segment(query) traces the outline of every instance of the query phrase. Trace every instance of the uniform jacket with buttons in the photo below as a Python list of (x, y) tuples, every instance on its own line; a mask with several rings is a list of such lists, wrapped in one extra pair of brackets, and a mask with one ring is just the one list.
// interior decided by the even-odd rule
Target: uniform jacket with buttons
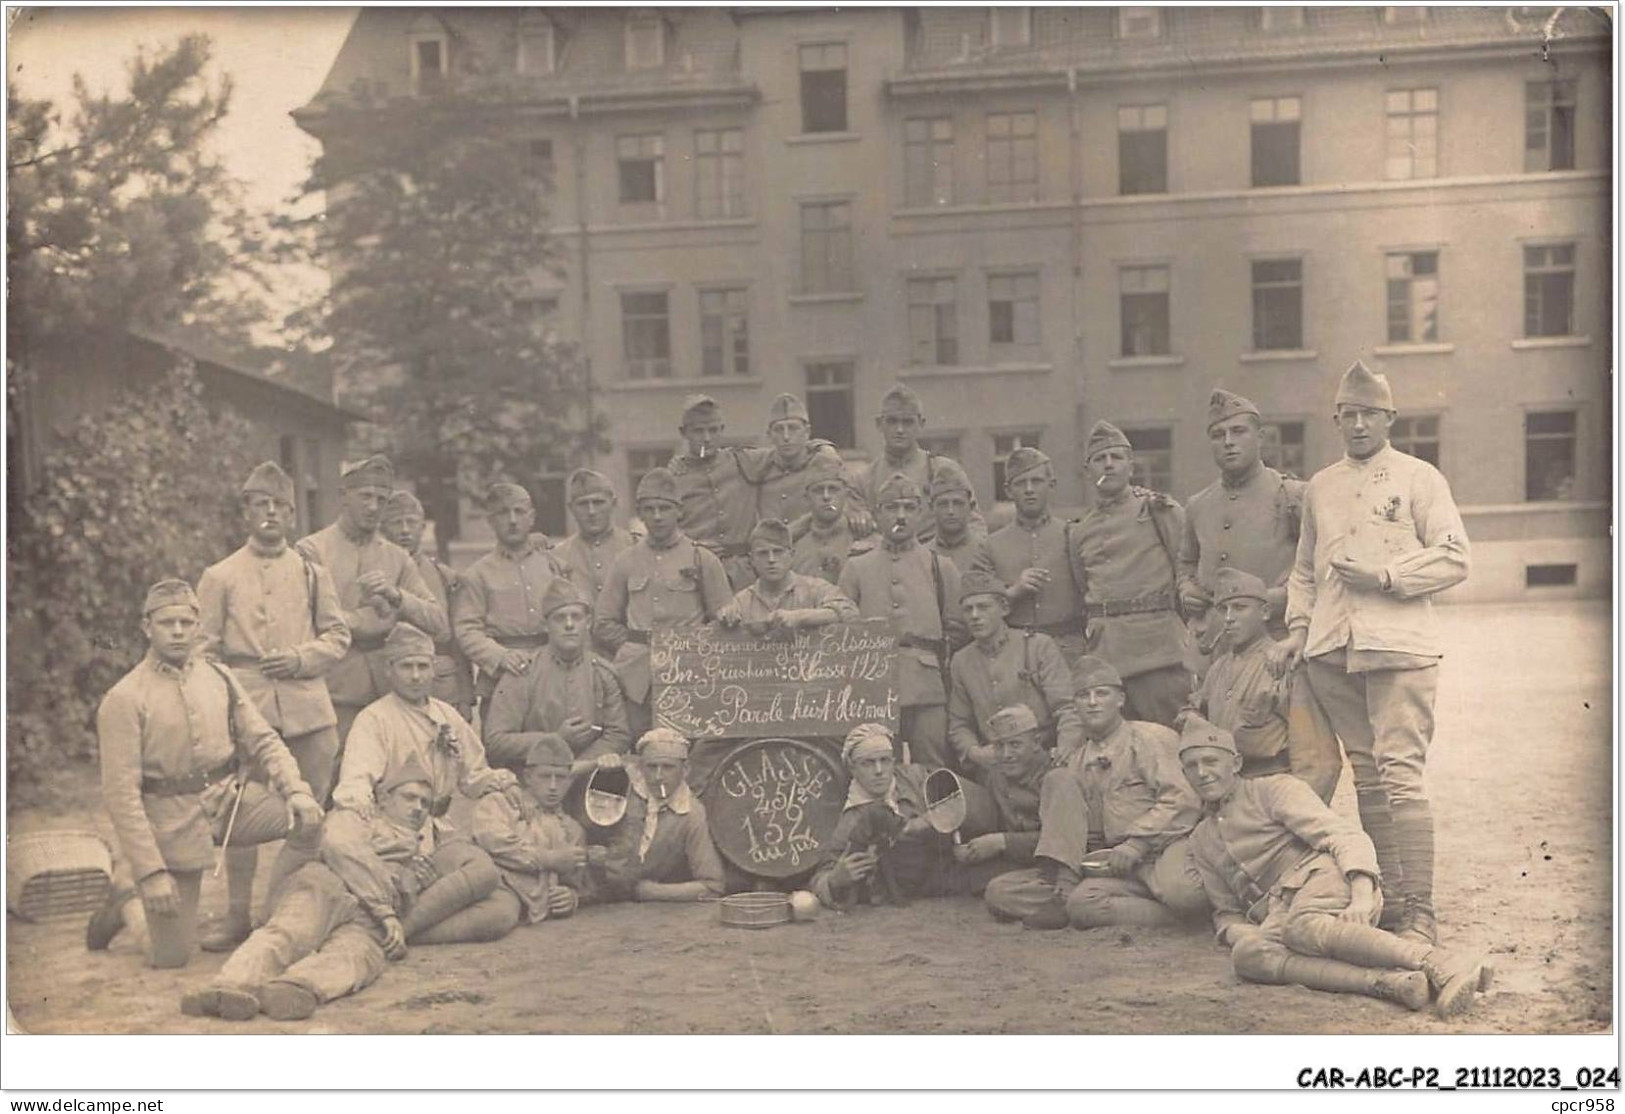
[(1018, 627), (1049, 627), (1064, 623), (1082, 625), (1082, 597), (1074, 566), (1069, 557), (1067, 537), (1070, 532), (1065, 522), (1046, 515), (1036, 525), (1029, 526), (1018, 519), (990, 535), (977, 549), (971, 567), (990, 574), (1006, 586), (1013, 585), (1026, 568), (1041, 568), (1050, 571), (1050, 580), (1035, 594), (1026, 594), (1012, 604), (1008, 619), (1010, 625)]
[(825, 532), (809, 519), (806, 531), (797, 538), (793, 546), (793, 570), (800, 575), (820, 578), (831, 584), (837, 584), (848, 560), (857, 554), (873, 549), (877, 543), (873, 536), (855, 540), (846, 519), (843, 515), (834, 526)]
[(537, 652), (526, 674), (498, 686), (486, 710), (482, 731), (489, 746), (505, 754), (520, 753), (538, 740), (558, 736), (561, 725), (574, 716), (605, 729), (596, 739), (573, 751), (576, 759), (594, 759), (607, 754), (625, 754), (631, 745), (622, 687), (610, 663), (586, 651), (573, 662), (563, 662), (550, 648)]
[[(935, 536), (935, 519), (931, 504), (932, 494), (945, 466), (953, 463), (949, 458), (928, 452), (917, 445), (899, 461), (895, 462), (885, 455), (873, 461), (856, 464), (851, 471), (851, 486), (860, 493), (866, 505), (879, 511), (879, 488), (894, 474), (901, 473), (913, 481), (921, 490), (921, 507), (914, 521), (916, 535), (924, 542), (928, 542)], [(969, 522), (972, 527), (985, 532), (986, 523), (973, 493)]]
[[(472, 707), (474, 692), (472, 668), (453, 636), (448, 633), (447, 637), (435, 639), (434, 684), (432, 695), (450, 704), (466, 715)], [(413, 557), (420, 573), (436, 600), (450, 615), (461, 586), (461, 578), (456, 571), (427, 553), (420, 552)]]
[(333, 797), (334, 805), (370, 814), (377, 786), (398, 771), (413, 755), (431, 776), (434, 800), (446, 801), (456, 789), (471, 798), (518, 783), (510, 771), (494, 770), (488, 765), (483, 745), (474, 731), (450, 705), (431, 697), (422, 705), (413, 705), (392, 691), (358, 713), (348, 737)]
[(1293, 674), (1276, 679), (1268, 668), (1267, 652), (1272, 640), (1262, 635), (1240, 651), (1226, 650), (1214, 659), (1188, 706), (1212, 723), (1232, 734), (1243, 758), (1251, 762), (1271, 759), (1287, 750), (1290, 701)]
[(482, 697), (490, 695), (508, 650), (506, 640), (525, 640), (531, 644), (520, 647), (527, 652), (536, 648), (534, 643), (546, 634), (546, 623), (542, 608), (542, 595), (550, 581), (564, 573), (542, 537), (532, 537), (517, 557), (499, 547), (478, 559), (466, 571), (453, 606), (453, 626), (459, 646), (478, 669), (478, 688)]
[(1083, 514), (1071, 531), (1078, 563), (1077, 575), (1086, 605), (1137, 599), (1159, 592), (1167, 593), (1168, 607), (1164, 610), (1100, 617), (1092, 622), (1100, 634), (1089, 651), (1107, 660), (1125, 677), (1183, 663), (1187, 633), (1174, 607), (1175, 559), (1185, 518), (1179, 504), (1164, 494), (1130, 486), (1116, 500), (1098, 503)]
[[(795, 467), (785, 466), (774, 449), (754, 450), (757, 454), (766, 453), (759, 461), (747, 458), (747, 468), (753, 469), (751, 478), (756, 487), (756, 516), (758, 520), (778, 520), (792, 522), (811, 512), (811, 502), (807, 494), (807, 469), (817, 463), (826, 467), (832, 465), (844, 476), (846, 467), (836, 447), (828, 441), (814, 440), (807, 443), (807, 451), (801, 463)], [(863, 495), (848, 483), (848, 510), (864, 508)]]
[(584, 848), (588, 842), (581, 824), (563, 812), (545, 813), (522, 792), (486, 795), (476, 804), (472, 821), (473, 839), (495, 862), (508, 889), (519, 899), (524, 923), (538, 923), (548, 918), (550, 893), (555, 884), (570, 887), (582, 899), (587, 870), (557, 871), (543, 868), (542, 855), (572, 848)]
[(588, 540), (578, 533), (570, 535), (566, 540), (554, 547), (553, 554), (568, 578), (586, 597), (590, 606), (595, 605), (605, 583), (614, 560), (619, 554), (633, 547), (643, 536), (621, 527), (612, 527), (596, 540)]
[[(951, 647), (965, 641), (965, 630), (958, 603), (961, 585), (960, 572), (952, 560), (938, 557), (911, 537), (902, 547), (888, 544), (849, 559), (840, 579), (840, 591), (857, 604), (861, 617), (891, 619), (894, 634), (935, 645), (946, 636)], [(904, 706), (942, 705), (947, 702), (938, 655), (924, 645), (916, 644), (897, 648), (899, 702)], [(933, 568), (933, 560), (941, 572), (941, 611)]]
[(1073, 676), (1054, 640), (1042, 633), (1006, 630), (992, 652), (975, 642), (954, 654), (951, 670), (952, 687), (948, 704), (948, 737), (962, 763), (972, 749), (988, 741), (988, 721), (1001, 707), (1026, 705), (1038, 718), (1041, 729), (1052, 736), (1057, 753), (1070, 754), (1082, 744), (1083, 728), (1074, 701)]
[(628, 631), (648, 632), (698, 626), (712, 620), (733, 594), (720, 559), (679, 532), (669, 546), (658, 547), (648, 538), (616, 557), (595, 612), (593, 634), (596, 641), (616, 648), (614, 666), (629, 700), (641, 704), (648, 703), (651, 685), (648, 644), (627, 640)]
[(1178, 565), (1181, 588), (1192, 582), (1211, 598), (1216, 570), (1227, 566), (1257, 576), (1269, 587), (1272, 632), (1285, 633), (1286, 584), (1296, 555), (1306, 482), (1289, 478), (1262, 464), (1245, 481), (1233, 487), (1220, 478), (1187, 500)]
[(708, 546), (744, 546), (755, 523), (756, 491), (752, 479), (767, 449), (724, 447), (703, 461), (684, 450), (674, 456), (667, 466), (676, 481), (681, 508), (680, 523), (683, 533), (695, 542)]
[(1100, 833), (1108, 846), (1130, 843), (1145, 856), (1157, 853), (1192, 830), (1200, 816), (1200, 803), (1185, 777), (1177, 755), (1178, 735), (1166, 727), (1150, 722), (1125, 720), (1103, 740), (1088, 739), (1068, 763), (1082, 783), (1091, 833)]

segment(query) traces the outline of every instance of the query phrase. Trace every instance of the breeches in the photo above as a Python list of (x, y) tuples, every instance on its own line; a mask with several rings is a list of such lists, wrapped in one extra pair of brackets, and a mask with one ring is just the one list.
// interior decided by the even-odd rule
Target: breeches
[(1391, 805), (1427, 801), (1424, 780), (1426, 757), (1434, 729), (1434, 708), (1438, 679), (1438, 666), (1401, 670), (1380, 670), (1350, 674), (1341, 665), (1310, 658), (1307, 665), (1311, 688), (1341, 739), (1359, 792), (1384, 791)]
[(302, 777), (310, 787), (317, 802), (325, 800), (335, 778), (340, 739), (337, 726), (329, 726), (296, 736), (287, 736), (284, 741), (295, 759)]
[(1174, 920), (1194, 919), (1206, 913), (1209, 907), (1199, 874), (1191, 856), (1188, 837), (1182, 837), (1169, 844), (1161, 853), (1142, 862), (1129, 877), (1085, 878), (1073, 891), (1067, 901), (1068, 914), (1074, 924), (1082, 927), (1118, 923), (1147, 923), (1136, 916), (1122, 920), (1117, 914), (1123, 909), (1133, 909), (1138, 903), (1153, 902), (1165, 908)]
[(1182, 664), (1175, 664), (1122, 678), (1126, 698), (1125, 718), (1151, 722), (1171, 727), (1180, 710), (1191, 696), (1192, 680), (1189, 670)]
[(267, 923), (248, 938), (228, 959), (216, 979), (217, 984), (255, 988), (279, 979), (306, 987), (324, 1003), (366, 987), (382, 972), (386, 958), (357, 902), (334, 873), (321, 863), (308, 863), (288, 879)]
[(903, 705), (900, 710), (898, 740), (908, 744), (910, 760), (915, 764), (931, 769), (951, 766), (948, 756), (947, 735), (948, 725), (946, 704), (931, 704), (927, 705)]

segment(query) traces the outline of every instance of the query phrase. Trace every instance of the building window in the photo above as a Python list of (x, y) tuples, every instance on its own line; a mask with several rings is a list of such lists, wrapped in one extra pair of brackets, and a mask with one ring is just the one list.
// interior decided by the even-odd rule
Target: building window
[(811, 294), (851, 292), (853, 288), (851, 206), (849, 202), (804, 203), (801, 208), (801, 254), (802, 292)]
[(449, 41), (443, 29), (415, 31), (411, 37), (410, 56), (410, 75), (414, 92), (419, 95), (431, 95), (444, 91), (449, 70)]
[(1524, 168), (1527, 173), (1573, 169), (1575, 165), (1574, 131), (1576, 103), (1576, 83), (1572, 81), (1528, 83), (1526, 87), (1526, 135)]
[(1036, 201), (1039, 197), (1038, 161), (1036, 155), (1036, 112), (990, 113), (987, 117), (986, 163), (989, 201), (994, 203)]
[(959, 434), (935, 434), (937, 435), (920, 436), (916, 441), (923, 452), (932, 455), (947, 457), (956, 461), (961, 460), (960, 452), (962, 439)]
[(1131, 266), (1120, 268), (1121, 355), (1126, 357), (1165, 355), (1170, 352), (1170, 330), (1169, 271), (1168, 266)]
[(1302, 280), (1302, 263), (1297, 259), (1257, 260), (1252, 262), (1253, 350), (1258, 351), (1303, 350)]
[(802, 117), (803, 133), (842, 132), (847, 131), (847, 47), (842, 43), (802, 45), (799, 50), (800, 86)]
[(994, 499), (1006, 499), (1005, 482), (1005, 471), (1008, 458), (1018, 448), (1038, 448), (1042, 431), (1030, 430), (993, 435), (993, 449), (992, 476)]
[(747, 291), (743, 288), (701, 290), (699, 294), (701, 343), (702, 349), (701, 370), (702, 376), (747, 376), (751, 374), (747, 304)]
[(990, 275), (988, 281), (989, 339), (993, 346), (1035, 346), (1040, 343), (1039, 278), (1037, 273)]
[(1390, 91), (1386, 94), (1387, 138), (1386, 176), (1391, 180), (1429, 178), (1437, 176), (1437, 135), (1438, 113), (1436, 88)]
[(840, 448), (856, 448), (856, 432), (854, 392), (854, 366), (852, 360), (810, 363), (806, 368), (806, 398), (812, 435), (830, 441)]
[(653, 448), (631, 448), (627, 450), (627, 457), (629, 488), (634, 494), (647, 473), (657, 468), (665, 467), (670, 461), (672, 454), (670, 448), (657, 447)]
[(1299, 155), (1301, 101), (1298, 96), (1256, 99), (1251, 102), (1251, 152), (1252, 186), (1257, 187), (1294, 185), (1300, 182)]
[(1031, 44), (1032, 18), (1031, 8), (1022, 6), (1000, 7), (990, 8), (989, 17), (989, 36), (991, 45), (997, 48), (1023, 47)]
[(514, 314), (517, 318), (529, 324), (534, 332), (540, 335), (550, 329), (558, 313), (559, 297), (551, 295), (527, 295), (514, 298), (513, 303)]
[(1524, 251), (1525, 336), (1529, 337), (1572, 336), (1575, 269), (1575, 246), (1571, 244), (1525, 246)]
[(1440, 418), (1436, 415), (1408, 415), (1395, 418), (1390, 429), (1390, 442), (1395, 449), (1439, 467), (1440, 463)]
[(1161, 7), (1139, 6), (1137, 7), (1118, 7), (1117, 12), (1117, 38), (1125, 40), (1153, 40), (1160, 37), (1162, 32)]
[(1156, 491), (1169, 492), (1172, 486), (1173, 431), (1170, 426), (1129, 429), (1123, 430), (1134, 450), (1134, 461), (1131, 476), (1131, 483)]
[(1167, 192), (1167, 110), (1165, 105), (1120, 106), (1118, 110), (1119, 142), (1119, 192), (1123, 195)]
[(1261, 455), (1264, 464), (1285, 474), (1298, 478), (1304, 478), (1306, 474), (1305, 426), (1302, 421), (1264, 422), (1261, 427), (1262, 440)]
[(661, 292), (623, 292), (621, 297), (627, 377), (633, 380), (671, 378), (669, 302), (668, 293)]
[(663, 20), (657, 16), (642, 16), (628, 19), (625, 25), (625, 64), (627, 70), (660, 69), (664, 64), (665, 28)]
[(544, 16), (533, 13), (525, 13), (519, 19), (517, 68), (520, 73), (544, 75), (554, 73), (556, 65), (556, 49), (555, 28), (551, 21)]
[(554, 153), (554, 145), (552, 139), (534, 138), (527, 141), (525, 147), (526, 158), (538, 181), (546, 188), (550, 189), (554, 187), (556, 179), (556, 167)]
[(657, 203), (662, 201), (664, 196), (663, 171), (663, 137), (659, 135), (617, 136), (616, 144), (619, 178), (619, 199), (622, 204)]
[(954, 278), (910, 279), (907, 284), (910, 349), (909, 363), (919, 365), (955, 365), (959, 363), (957, 332), (957, 284)]
[(741, 217), (746, 213), (744, 178), (743, 133), (740, 128), (715, 130), (699, 130), (695, 132), (696, 198), (697, 216), (702, 219)]
[(1273, 6), (1259, 8), (1259, 24), (1261, 29), (1268, 32), (1302, 31), (1306, 25), (1305, 8), (1301, 6)]
[(905, 151), (905, 204), (912, 207), (951, 204), (953, 199), (953, 125), (950, 117), (906, 119), (904, 127)]
[(1560, 564), (1526, 565), (1526, 588), (1545, 587), (1573, 587), (1577, 582), (1577, 567), (1574, 563)]
[(1438, 314), (1439, 301), (1438, 253), (1434, 251), (1389, 254), (1386, 259), (1387, 337), (1389, 343), (1427, 343), (1439, 340)]
[(1526, 501), (1570, 501), (1575, 499), (1577, 452), (1577, 413), (1573, 409), (1530, 413), (1525, 414)]

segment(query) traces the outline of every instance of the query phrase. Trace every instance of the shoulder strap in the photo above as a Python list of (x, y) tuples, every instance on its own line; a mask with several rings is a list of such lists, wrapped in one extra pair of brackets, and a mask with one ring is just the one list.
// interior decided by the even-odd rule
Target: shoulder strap
[(237, 685), (228, 668), (219, 662), (211, 659), (207, 662), (220, 676), (226, 687), (228, 699), (228, 731), (234, 752), (239, 751), (239, 733), (237, 723), (237, 715), (240, 705), (241, 699)]
[(1053, 710), (1042, 686), (1034, 674), (1031, 659), (1031, 644), (1034, 631), (1023, 631), (1023, 672), (1027, 679), (1029, 685), (1037, 694), (1044, 708), (1043, 721), (1049, 721), (1053, 719)]
[(318, 625), (318, 579), (314, 562), (301, 550), (296, 547), (294, 552), (298, 553), (303, 564), (305, 575), (310, 616), (313, 637), (320, 635), (320, 629)]
[(1076, 550), (1073, 542), (1072, 531), (1075, 521), (1068, 520), (1063, 523), (1063, 541), (1069, 574), (1081, 606), (1084, 594), (1084, 585), (1081, 581), (1080, 573), (1081, 555)]
[(1158, 492), (1148, 492), (1143, 498), (1147, 513), (1152, 523), (1162, 549), (1170, 563), (1171, 572), (1177, 585), (1178, 579), (1177, 544), (1169, 539), (1162, 512), (1157, 502)]
[(698, 590), (701, 598), (703, 619), (708, 622), (714, 621), (715, 611), (707, 597), (706, 592), (704, 571), (701, 562), (701, 547), (690, 539), (692, 550), (692, 565)]

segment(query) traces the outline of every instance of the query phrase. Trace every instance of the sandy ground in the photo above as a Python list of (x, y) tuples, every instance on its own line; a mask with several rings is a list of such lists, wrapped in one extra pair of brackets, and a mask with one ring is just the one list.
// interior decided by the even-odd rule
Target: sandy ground
[[(824, 915), (814, 923), (757, 931), (722, 928), (715, 906), (609, 907), (518, 931), (496, 944), (415, 949), (364, 993), (323, 1008), (311, 1022), (235, 1024), (183, 1017), (177, 1007), (182, 990), (205, 983), (222, 959), (205, 955), (183, 972), (151, 972), (126, 945), (95, 955), (83, 950), (81, 922), (33, 925), (8, 916), (9, 1001), (15, 1027), (34, 1032), (717, 1033), (1542, 1033), (1610, 1031), (1612, 1024), (1610, 652), (1606, 602), (1443, 608), (1450, 648), (1441, 682), (1430, 788), (1439, 823), (1437, 900), (1447, 942), (1490, 951), (1497, 961), (1498, 983), (1472, 1014), (1448, 1025), (1390, 1004), (1299, 989), (1242, 985), (1207, 933), (1143, 930), (1037, 933), (993, 922), (977, 901), (942, 900)], [(13, 831), (87, 821), (89, 812), (70, 803), (13, 814)], [(1355, 815), (1347, 772), (1334, 805)], [(206, 907), (224, 900), (218, 883), (205, 889)]]

